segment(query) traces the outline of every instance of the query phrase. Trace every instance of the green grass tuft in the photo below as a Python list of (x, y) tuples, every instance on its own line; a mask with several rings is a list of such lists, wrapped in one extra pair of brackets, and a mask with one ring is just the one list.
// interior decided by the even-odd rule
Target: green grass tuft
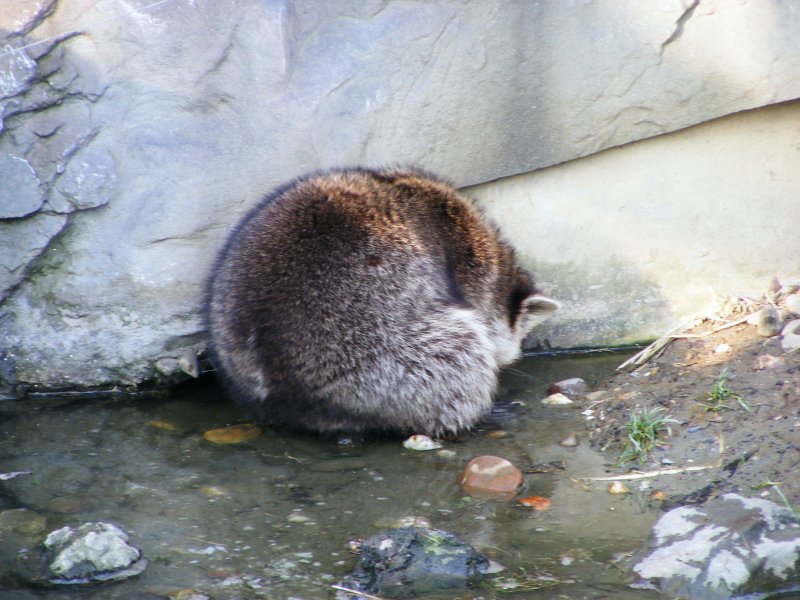
[(800, 509), (794, 508), (782, 491), (779, 482), (767, 481), (752, 487), (755, 490), (759, 490), (768, 487), (772, 487), (777, 494), (781, 499), (786, 508), (791, 512), (796, 520), (800, 523)]
[(735, 399), (746, 412), (752, 412), (752, 408), (748, 402), (738, 394), (728, 389), (727, 384), (728, 372), (726, 366), (722, 371), (714, 384), (711, 391), (707, 393), (707, 404), (700, 403), (709, 411), (718, 411), (732, 408), (726, 403)]
[(663, 415), (664, 409), (659, 407), (652, 409), (643, 409), (639, 411), (634, 411), (631, 415), (631, 421), (625, 427), (627, 434), (627, 441), (619, 460), (620, 464), (634, 460), (643, 462), (658, 445), (660, 436), (664, 434), (671, 435), (671, 429), (669, 424), (678, 422), (669, 415)]

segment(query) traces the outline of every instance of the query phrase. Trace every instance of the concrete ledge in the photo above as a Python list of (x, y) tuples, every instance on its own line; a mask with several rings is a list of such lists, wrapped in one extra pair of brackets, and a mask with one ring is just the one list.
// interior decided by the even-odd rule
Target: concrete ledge
[(528, 266), (536, 272), (546, 293), (565, 303), (558, 317), (542, 327), (540, 336), (556, 347), (611, 345), (652, 338), (700, 311), (711, 310), (722, 296), (761, 294), (775, 275), (785, 281), (800, 275), (800, 107), (799, 101), (741, 113), (678, 132), (630, 144), (546, 169), (464, 189), (499, 223)]

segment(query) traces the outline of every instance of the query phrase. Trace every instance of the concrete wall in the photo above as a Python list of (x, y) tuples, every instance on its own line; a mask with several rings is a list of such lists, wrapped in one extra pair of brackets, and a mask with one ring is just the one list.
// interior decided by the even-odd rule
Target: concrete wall
[(532, 173), (508, 178), (466, 189), (501, 226), (549, 294), (563, 302), (564, 308), (542, 333), (556, 347), (618, 344), (656, 337), (690, 317), (716, 308), (727, 295), (761, 295), (776, 275), (784, 282), (800, 281), (800, 101), (733, 115), (677, 132), (634, 143)]
[[(671, 318), (694, 308), (705, 285), (721, 293), (740, 290), (742, 282), (723, 278), (723, 271), (738, 271), (748, 285), (776, 262), (773, 246), (752, 245), (752, 261), (729, 267), (707, 265), (687, 247), (686, 289), (676, 294), (654, 266), (635, 262), (636, 237), (625, 238), (624, 247), (602, 247), (620, 236), (594, 223), (612, 211), (626, 231), (650, 229), (655, 253), (678, 246), (669, 236), (691, 220), (680, 208), (723, 196), (730, 178), (762, 179), (761, 163), (715, 161), (717, 177), (693, 184), (658, 161), (630, 158), (607, 172), (591, 166), (611, 159), (603, 151), (742, 111), (800, 98), (800, 5), (794, 0), (588, 0), (582, 1), (386, 0), (3, 0), (0, 4), (0, 388), (134, 386), (154, 378), (180, 376), (180, 358), (203, 351), (206, 342), (199, 311), (208, 268), (228, 229), (271, 187), (312, 169), (359, 164), (416, 163), (466, 186), (565, 164), (523, 180), (536, 191), (536, 203), (498, 197), (493, 206), (524, 246), (551, 292), (568, 302), (561, 318), (541, 334), (559, 345), (613, 343), (656, 334)], [(614, 204), (637, 186), (638, 177), (655, 181), (661, 204)], [(757, 211), (749, 202), (725, 209), (728, 215)], [(618, 151), (628, 156), (651, 152), (645, 144)], [(744, 239), (746, 232), (718, 230), (721, 235)], [(700, 217), (723, 226), (716, 214)], [(564, 235), (543, 237), (541, 228)]]

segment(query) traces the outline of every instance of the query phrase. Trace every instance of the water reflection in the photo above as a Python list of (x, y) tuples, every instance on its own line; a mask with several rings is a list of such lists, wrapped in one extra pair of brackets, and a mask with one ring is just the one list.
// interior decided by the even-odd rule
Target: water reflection
[[(657, 515), (630, 497), (613, 497), (600, 488), (589, 490), (575, 481), (578, 476), (603, 474), (602, 458), (590, 450), (585, 440), (576, 448), (564, 448), (557, 443), (573, 431), (584, 431), (579, 410), (567, 407), (544, 407), (539, 402), (550, 382), (581, 376), (593, 387), (622, 361), (618, 354), (579, 358), (525, 359), (504, 374), (495, 415), (465, 441), (446, 443), (450, 456), (405, 450), (399, 441), (372, 441), (345, 447), (333, 441), (266, 431), (258, 439), (238, 445), (215, 445), (203, 439), (203, 431), (244, 421), (211, 380), (183, 387), (166, 398), (106, 401), (55, 399), (0, 403), (0, 473), (30, 472), (0, 483), (0, 510), (24, 507), (46, 518), (46, 531), (87, 521), (110, 521), (125, 529), (151, 562), (139, 578), (110, 586), (76, 591), (27, 589), (8, 574), (21, 537), (0, 536), (3, 598), (159, 598), (181, 589), (194, 588), (217, 600), (261, 598), (332, 598), (331, 585), (354, 566), (356, 557), (348, 553), (348, 540), (367, 537), (405, 516), (423, 517), (435, 527), (455, 532), (508, 569), (503, 576), (521, 581), (541, 573), (572, 582), (537, 591), (499, 591), (490, 586), (469, 592), (464, 598), (657, 598), (623, 587), (622, 574), (609, 564), (614, 554), (639, 546)], [(500, 455), (523, 467), (545, 463), (563, 464), (565, 469), (527, 475), (521, 494), (551, 497), (551, 509), (541, 513), (512, 503), (479, 502), (466, 497), (457, 484), (462, 469), (470, 459), (481, 454)], [(504, 438), (491, 433), (503, 428)]]

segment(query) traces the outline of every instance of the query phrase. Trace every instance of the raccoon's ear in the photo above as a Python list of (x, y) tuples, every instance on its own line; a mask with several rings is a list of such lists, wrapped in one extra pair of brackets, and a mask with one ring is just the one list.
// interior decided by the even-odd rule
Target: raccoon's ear
[(518, 327), (526, 332), (551, 316), (561, 305), (556, 301), (538, 294), (526, 297), (523, 301), (520, 310), (520, 314)]

